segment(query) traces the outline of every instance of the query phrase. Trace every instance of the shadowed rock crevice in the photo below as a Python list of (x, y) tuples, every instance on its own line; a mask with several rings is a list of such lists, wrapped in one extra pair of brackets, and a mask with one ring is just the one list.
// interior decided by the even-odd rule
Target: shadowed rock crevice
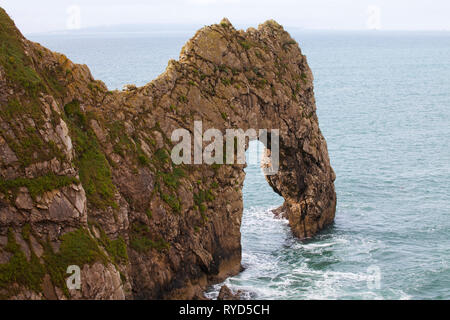
[[(4, 11), (0, 11), (0, 35), (2, 43), (0, 61), (0, 280), (0, 298), (80, 298), (113, 299), (201, 298), (205, 286), (239, 272), (241, 257), (240, 228), (243, 208), (242, 189), (245, 176), (244, 165), (174, 165), (170, 158), (172, 131), (183, 127), (193, 132), (194, 121), (202, 121), (204, 130), (214, 127), (225, 133), (227, 128), (280, 129), (280, 169), (277, 175), (267, 177), (269, 185), (285, 199), (283, 209), (295, 235), (301, 238), (312, 236), (334, 220), (336, 201), (333, 181), (335, 176), (329, 162), (326, 143), (319, 129), (313, 90), (313, 76), (296, 42), (275, 21), (268, 21), (255, 29), (237, 30), (225, 19), (219, 24), (203, 28), (182, 48), (178, 62), (171, 59), (164, 74), (143, 87), (129, 85), (125, 91), (109, 91), (101, 81), (94, 80), (87, 66), (74, 64), (64, 56), (24, 39)], [(79, 264), (82, 271), (82, 291), (68, 290), (64, 281), (68, 264)], [(19, 259), (26, 266), (12, 277), (8, 272)]]

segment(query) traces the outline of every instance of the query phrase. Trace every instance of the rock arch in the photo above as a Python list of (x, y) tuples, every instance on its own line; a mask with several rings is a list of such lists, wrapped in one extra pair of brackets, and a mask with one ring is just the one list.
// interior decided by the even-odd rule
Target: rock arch
[[(2, 38), (21, 60), (13, 71), (3, 59), (0, 68), (1, 135), (0, 144), (0, 248), (16, 236), (22, 248), (41, 256), (40, 243), (48, 242), (50, 246), (70, 251), (69, 239), (78, 237), (100, 247), (96, 255), (84, 260), (80, 258), (90, 290), (67, 294), (69, 298), (105, 299), (125, 296), (130, 299), (189, 298), (200, 296), (205, 285), (239, 272), (241, 257), (240, 228), (243, 206), (241, 192), (245, 175), (243, 165), (219, 165), (175, 166), (169, 160), (171, 132), (178, 128), (192, 129), (195, 120), (202, 120), (204, 128), (217, 128), (223, 132), (228, 128), (280, 129), (280, 167), (279, 174), (266, 178), (273, 189), (285, 198), (283, 209), (295, 235), (301, 238), (310, 237), (334, 220), (336, 201), (334, 183), (335, 175), (330, 165), (326, 143), (319, 129), (313, 90), (313, 76), (296, 42), (275, 21), (268, 21), (255, 29), (235, 30), (226, 18), (219, 24), (203, 28), (183, 47), (178, 61), (171, 60), (164, 74), (143, 87), (129, 85), (125, 91), (109, 91), (101, 81), (94, 80), (87, 66), (74, 64), (63, 55), (52, 52), (24, 38), (1, 9)], [(52, 297), (64, 298), (62, 285), (50, 276), (63, 270), (56, 269), (35, 281), (45, 283), (46, 290), (36, 292), (36, 284), (15, 283), (15, 296)], [(26, 158), (20, 148), (31, 133), (41, 142), (32, 158)], [(48, 183), (42, 192), (31, 188), (36, 181)], [(9, 293), (0, 288), (0, 296), (11, 297)], [(31, 75), (31, 79), (15, 78), (15, 75)], [(64, 252), (54, 254), (53, 259), (62, 259)], [(23, 238), (23, 234), (35, 240), (36, 245)], [(31, 124), (36, 128), (26, 130), (24, 123)], [(2, 103), (17, 101), (5, 109)], [(2, 111), (13, 108), (19, 115)], [(31, 100), (32, 109), (16, 107), (28, 105)]]
[[(155, 81), (155, 86), (161, 81), (175, 81), (172, 92), (186, 92), (187, 103), (182, 106), (194, 114), (194, 119), (201, 120), (210, 127), (222, 129), (230, 128), (280, 129), (280, 169), (278, 175), (267, 177), (268, 182), (277, 193), (284, 197), (286, 202), (282, 208), (290, 222), (294, 234), (300, 238), (310, 237), (334, 221), (336, 198), (334, 187), (335, 174), (330, 164), (326, 142), (319, 128), (313, 89), (313, 75), (297, 44), (282, 27), (273, 21), (268, 21), (255, 29), (251, 28), (246, 31), (236, 31), (228, 20), (224, 19), (220, 24), (202, 29), (184, 46), (178, 62), (172, 61), (165, 74)], [(201, 79), (203, 74), (210, 79), (205, 86)], [(198, 90), (191, 87), (193, 81), (198, 86)]]
[[(165, 73), (146, 86), (121, 95), (125, 101), (136, 101), (149, 99), (153, 103), (143, 102), (140, 107), (146, 109), (150, 108), (155, 121), (160, 124), (163, 135), (169, 136), (174, 129), (182, 127), (192, 130), (194, 121), (199, 120), (203, 122), (203, 129), (216, 128), (224, 132), (227, 128), (280, 129), (280, 169), (277, 175), (267, 177), (268, 184), (286, 200), (281, 210), (289, 220), (293, 233), (300, 238), (310, 237), (334, 221), (336, 202), (334, 186), (335, 175), (330, 165), (326, 142), (319, 128), (313, 90), (313, 75), (296, 42), (275, 21), (268, 21), (256, 29), (250, 28), (246, 32), (235, 30), (226, 18), (220, 24), (201, 29), (182, 49), (179, 61), (170, 61)], [(243, 208), (241, 191), (244, 179), (243, 166), (235, 165), (211, 169), (206, 166), (197, 167), (190, 173), (194, 179), (216, 183), (220, 187), (215, 192), (215, 200), (208, 204), (206, 211), (212, 213), (211, 220), (212, 226), (194, 251), (197, 263), (212, 281), (220, 279), (224, 272), (236, 273), (240, 259), (240, 222)], [(123, 102), (114, 108), (123, 109)], [(190, 208), (188, 202), (181, 207)]]

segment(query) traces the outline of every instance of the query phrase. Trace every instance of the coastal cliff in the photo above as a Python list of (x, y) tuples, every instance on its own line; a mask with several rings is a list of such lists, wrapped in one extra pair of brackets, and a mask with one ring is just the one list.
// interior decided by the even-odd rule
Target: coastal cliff
[[(228, 128), (279, 129), (280, 159), (278, 175), (267, 176), (268, 184), (286, 200), (281, 210), (298, 238), (310, 237), (333, 222), (336, 208), (335, 175), (330, 165), (326, 142), (319, 129), (313, 89), (313, 75), (296, 42), (275, 21), (268, 21), (255, 29), (237, 30), (225, 19), (219, 24), (202, 28), (183, 47), (178, 61), (171, 60), (163, 74), (143, 87), (128, 86), (125, 91), (109, 91), (103, 82), (94, 79), (87, 66), (74, 64), (66, 57), (25, 39), (5, 12), (0, 9), (0, 299), (154, 299), (201, 298), (205, 286), (240, 272), (241, 240), (240, 229), (243, 210), (242, 189), (245, 176), (244, 165), (174, 165), (170, 156), (173, 145), (171, 134), (175, 129), (184, 128), (192, 132), (195, 120), (203, 121), (203, 128), (216, 128), (223, 132)], [(81, 268), (81, 291), (66, 287), (67, 269), (71, 264)]]

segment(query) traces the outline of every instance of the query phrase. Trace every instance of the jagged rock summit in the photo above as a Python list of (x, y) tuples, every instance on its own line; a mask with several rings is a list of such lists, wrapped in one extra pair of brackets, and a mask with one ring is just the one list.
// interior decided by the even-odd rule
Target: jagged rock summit
[[(326, 143), (319, 128), (313, 91), (313, 76), (296, 42), (275, 21), (268, 21), (256, 29), (236, 30), (226, 18), (219, 24), (203, 28), (183, 47), (178, 61), (171, 60), (163, 74), (143, 87), (129, 86), (123, 91), (109, 91), (102, 81), (94, 80), (87, 66), (74, 64), (66, 57), (25, 39), (5, 12), (0, 10), (0, 299), (113, 299), (200, 298), (205, 286), (239, 272), (241, 259), (240, 227), (243, 210), (242, 189), (245, 176), (244, 165), (174, 165), (170, 158), (172, 130), (179, 128), (193, 129), (194, 120), (202, 120), (204, 128), (216, 128), (224, 132), (227, 128), (280, 129), (280, 169), (277, 175), (267, 177), (269, 185), (286, 200), (283, 209), (295, 235), (301, 238), (310, 237), (333, 221), (336, 203), (334, 184), (335, 175), (330, 165)], [(80, 266), (81, 290), (67, 287), (67, 266)]]

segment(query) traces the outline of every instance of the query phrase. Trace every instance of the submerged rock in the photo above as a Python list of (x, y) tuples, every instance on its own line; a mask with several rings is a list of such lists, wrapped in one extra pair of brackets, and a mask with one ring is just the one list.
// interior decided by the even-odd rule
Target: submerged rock
[(241, 296), (242, 292), (240, 291), (233, 293), (230, 288), (225, 285), (223, 285), (220, 290), (217, 300), (241, 300)]

